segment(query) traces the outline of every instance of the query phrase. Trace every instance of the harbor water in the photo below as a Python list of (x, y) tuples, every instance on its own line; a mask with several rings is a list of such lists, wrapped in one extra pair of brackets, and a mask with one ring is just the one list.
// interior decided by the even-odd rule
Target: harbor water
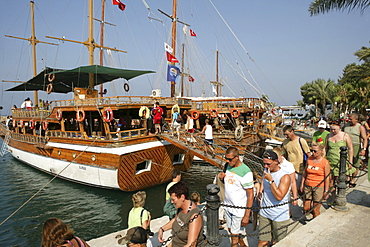
[[(76, 235), (86, 240), (95, 238), (127, 228), (127, 221), (129, 210), (133, 207), (131, 198), (134, 192), (126, 192), (100, 189), (77, 184), (57, 178), (40, 191), (42, 187), (50, 181), (53, 177), (26, 165), (13, 158), (9, 152), (4, 157), (0, 157), (0, 179), (1, 183), (0, 190), (0, 246), (41, 246), (42, 226), (44, 221), (51, 217), (56, 217), (61, 219), (75, 230)], [(187, 183), (191, 192), (200, 191), (203, 201), (206, 194), (206, 185), (212, 182), (219, 169), (208, 164), (194, 163), (189, 171), (183, 174), (183, 181)], [(146, 189), (147, 198), (145, 207), (149, 210), (154, 219), (163, 215), (162, 209), (165, 201), (165, 190), (166, 184)], [(11, 216), (21, 205), (25, 205), (12, 216)]]

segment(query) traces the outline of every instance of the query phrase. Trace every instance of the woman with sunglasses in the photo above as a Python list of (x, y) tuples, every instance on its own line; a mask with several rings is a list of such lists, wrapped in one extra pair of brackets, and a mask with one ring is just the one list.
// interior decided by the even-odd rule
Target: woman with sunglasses
[(347, 175), (351, 175), (356, 169), (351, 165), (353, 161), (353, 148), (352, 141), (349, 135), (341, 130), (340, 127), (339, 122), (333, 121), (330, 126), (330, 133), (327, 137), (325, 151), (326, 149), (326, 158), (330, 163), (332, 179), (331, 177), (332, 184), (336, 180), (339, 175), (340, 167), (340, 147), (345, 145), (348, 149), (348, 157), (349, 163), (347, 166)]
[(302, 184), (300, 188), (301, 192), (305, 192), (304, 211), (306, 212), (313, 209), (312, 214), (314, 218), (320, 215), (320, 208), (321, 204), (319, 203), (322, 198), (327, 199), (329, 194), (330, 178), (329, 179), (330, 169), (330, 165), (327, 159), (324, 158), (324, 146), (320, 143), (313, 143), (311, 149), (311, 157), (307, 161), (307, 165), (302, 177)]

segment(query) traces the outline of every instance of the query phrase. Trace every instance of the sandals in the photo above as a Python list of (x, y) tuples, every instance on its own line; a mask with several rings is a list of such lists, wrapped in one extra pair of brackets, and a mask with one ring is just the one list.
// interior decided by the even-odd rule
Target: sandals
[(357, 186), (357, 185), (358, 184), (349, 182), (348, 185), (349, 188), (353, 188)]

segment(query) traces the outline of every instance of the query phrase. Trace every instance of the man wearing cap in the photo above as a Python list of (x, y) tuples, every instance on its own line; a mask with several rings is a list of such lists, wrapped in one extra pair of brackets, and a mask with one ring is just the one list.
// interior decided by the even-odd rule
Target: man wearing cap
[[(140, 227), (135, 227), (128, 230), (126, 236), (118, 240), (118, 243), (121, 245), (126, 245), (129, 247), (150, 247), (152, 246), (150, 241), (148, 241), (148, 233), (144, 228)], [(147, 244), (147, 240), (149, 244), (148, 246)]]
[[(259, 233), (267, 232), (267, 233), (259, 235), (259, 240), (258, 247), (268, 246), (268, 242), (272, 240), (272, 245), (284, 238), (287, 234), (287, 227), (282, 227), (288, 225), (290, 219), (289, 212), (289, 207), (288, 203), (290, 195), (290, 190), (291, 180), (289, 174), (279, 167), (279, 156), (272, 150), (267, 150), (263, 155), (264, 170), (263, 181), (263, 195), (261, 203), (261, 207), (259, 221)], [(281, 206), (274, 207), (274, 205), (279, 205)]]
[[(224, 172), (219, 173), (219, 178), (225, 184), (224, 204), (242, 207), (252, 207), (254, 199), (253, 189), (254, 185), (253, 178), (253, 174), (249, 167), (239, 160), (239, 153), (237, 148), (233, 147), (229, 147), (226, 151), (225, 158), (228, 162), (225, 174)], [(225, 207), (226, 222), (229, 229), (230, 234), (235, 236), (231, 237), (231, 246), (238, 246), (238, 243), (241, 247), (246, 246), (242, 237), (239, 237), (238, 234), (243, 234), (244, 228), (249, 222), (249, 220), (251, 209)]]
[(320, 129), (313, 134), (312, 142), (320, 143), (324, 145), (325, 145), (327, 136), (330, 132), (326, 130), (327, 126), (327, 125), (326, 121), (322, 120), (320, 120), (318, 124), (318, 129)]

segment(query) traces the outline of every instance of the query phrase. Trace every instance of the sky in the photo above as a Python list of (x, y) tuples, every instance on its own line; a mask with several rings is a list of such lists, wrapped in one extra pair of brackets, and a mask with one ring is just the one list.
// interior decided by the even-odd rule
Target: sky
[[(347, 64), (359, 63), (353, 53), (363, 46), (369, 46), (370, 36), (370, 11), (334, 11), (316, 16), (310, 17), (308, 10), (311, 1), (281, 0), (262, 0), (258, 1), (246, 0), (178, 0), (178, 19), (187, 23), (197, 36), (191, 37), (188, 31), (184, 35), (182, 23), (178, 25), (178, 40), (175, 56), (181, 61), (181, 46), (185, 44), (184, 62), (176, 65), (195, 78), (195, 82), (185, 82), (185, 96), (213, 96), (212, 88), (209, 82), (215, 80), (215, 51), (219, 50), (219, 75), (223, 84), (222, 95), (237, 97), (260, 97), (265, 93), (277, 105), (295, 105), (301, 98), (300, 87), (307, 82), (311, 82), (319, 78), (336, 80), (342, 75), (342, 71)], [(123, 12), (111, 4), (111, 0), (106, 0), (105, 20), (116, 25), (106, 25), (105, 32), (104, 45), (127, 51), (123, 53), (105, 51), (104, 64), (112, 67), (143, 70), (153, 70), (157, 73), (136, 78), (129, 81), (130, 89), (129, 93), (123, 90), (124, 79), (107, 83), (108, 96), (149, 96), (154, 89), (160, 89), (163, 96), (169, 96), (170, 84), (165, 78), (167, 67), (164, 49), (164, 42), (171, 44), (169, 32), (171, 28), (171, 20), (156, 9), (172, 14), (172, 0), (144, 0), (150, 8), (150, 12), (141, 0), (121, 0), (127, 6)], [(51, 36), (81, 41), (87, 40), (87, 0), (65, 0), (61, 1), (35, 0), (35, 16), (36, 36), (39, 40), (59, 44), (56, 46), (38, 43), (37, 48), (37, 73), (45, 67), (69, 69), (88, 64), (88, 52), (85, 46), (78, 44), (49, 39), (44, 36)], [(9, 1), (1, 0), (2, 6), (0, 10), (0, 79), (10, 81), (26, 81), (33, 77), (31, 58), (31, 47), (27, 41), (9, 38), (3, 35), (10, 35), (27, 38), (31, 37), (29, 0)], [(13, 82), (1, 82), (0, 105), (4, 107), (2, 115), (10, 114), (10, 107), (14, 104), (19, 106), (26, 97), (33, 97), (33, 92), (4, 92), (18, 84)], [(72, 94), (64, 94), (39, 92), (39, 98), (46, 100), (72, 99)], [(101, 12), (100, 1), (94, 0), (94, 17), (100, 20)], [(99, 44), (99, 23), (95, 21), (94, 38)], [(95, 51), (95, 62), (99, 63), (98, 51)]]

